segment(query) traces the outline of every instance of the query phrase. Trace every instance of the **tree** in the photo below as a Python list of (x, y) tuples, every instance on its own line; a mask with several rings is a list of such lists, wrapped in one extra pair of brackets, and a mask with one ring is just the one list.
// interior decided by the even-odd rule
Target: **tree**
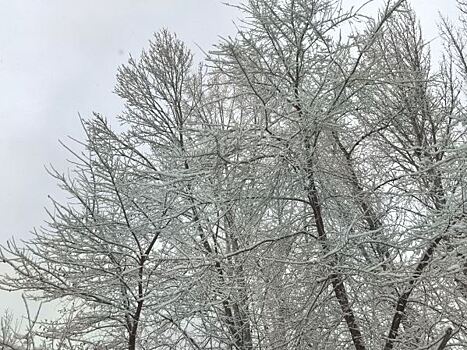
[(156, 34), (148, 49), (119, 70), (116, 92), (125, 102), (125, 110), (119, 118), (125, 130), (115, 133), (105, 118), (97, 114), (83, 124), (86, 135), (83, 153), (74, 152), (73, 174), (66, 176), (52, 169), (51, 173), (71, 197), (65, 205), (54, 200), (48, 226), (35, 232), (32, 239), (19, 246), (12, 240), (1, 251), (2, 258), (17, 272), (0, 280), (3, 289), (30, 291), (37, 299), (66, 301), (59, 320), (42, 323), (42, 331), (34, 333), (51, 349), (171, 349), (375, 349), (464, 348), (466, 343), (465, 315), (467, 276), (464, 185), (466, 129), (463, 82), (466, 76), (463, 37), (445, 20), (442, 29), (447, 51), (437, 70), (433, 66), (414, 13), (404, 0), (387, 2), (375, 20), (361, 16), (359, 12), (346, 11), (335, 0), (250, 0), (239, 6), (245, 17), (236, 37), (221, 40), (198, 71), (192, 68), (192, 54), (176, 36), (165, 31)]

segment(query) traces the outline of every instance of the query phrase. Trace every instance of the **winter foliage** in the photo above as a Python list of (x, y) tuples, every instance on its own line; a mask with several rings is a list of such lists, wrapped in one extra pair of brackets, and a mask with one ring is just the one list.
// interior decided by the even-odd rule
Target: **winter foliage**
[[(0, 250), (3, 259), (15, 272), (0, 279), (1, 289), (24, 291), (35, 300), (58, 300), (63, 307), (56, 320), (40, 320), (29, 307), (26, 331), (16, 328), (11, 317), (2, 318), (1, 349), (129, 349), (220, 349), (238, 350), (333, 349), (465, 349), (467, 345), (467, 233), (466, 188), (467, 125), (465, 81), (467, 77), (465, 21), (457, 28), (442, 18), (440, 28), (445, 51), (440, 62), (431, 62), (429, 45), (424, 40), (415, 15), (405, 0), (384, 3), (377, 17), (370, 19), (353, 10), (347, 13), (336, 0), (249, 0), (240, 5), (244, 18), (235, 37), (221, 40), (199, 67), (193, 67), (191, 52), (175, 35), (165, 31), (155, 34), (148, 49), (119, 69), (115, 91), (125, 102), (125, 109), (119, 117), (123, 131), (115, 131), (101, 114), (82, 122), (87, 138), (81, 143), (82, 153), (69, 148), (73, 157), (70, 174), (49, 170), (70, 199), (66, 202), (53, 201), (46, 226), (22, 244), (11, 241)], [(459, 2), (462, 20), (467, 6)]]

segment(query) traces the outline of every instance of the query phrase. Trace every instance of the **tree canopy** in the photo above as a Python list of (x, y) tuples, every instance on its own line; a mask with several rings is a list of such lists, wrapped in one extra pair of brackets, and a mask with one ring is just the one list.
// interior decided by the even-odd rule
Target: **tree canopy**
[[(155, 34), (149, 47), (118, 70), (116, 92), (126, 104), (119, 118), (122, 131), (115, 131), (105, 117), (97, 113), (82, 124), (86, 134), (81, 153), (68, 148), (73, 156), (70, 174), (49, 170), (70, 199), (64, 203), (54, 200), (46, 226), (25, 243), (8, 242), (0, 251), (2, 258), (15, 272), (0, 279), (1, 289), (24, 291), (37, 300), (59, 300), (62, 306), (59, 319), (40, 321), (31, 316), (26, 335), (13, 330), (11, 318), (2, 319), (1, 347), (8, 349), (146, 349), (234, 349), (239, 350), (324, 349), (464, 349), (467, 345), (467, 225), (466, 196), (467, 124), (465, 84), (467, 76), (465, 22), (456, 27), (443, 18), (439, 27), (444, 49), (441, 61), (433, 63), (415, 14), (405, 0), (386, 2), (374, 19), (364, 16), (357, 10), (345, 11), (338, 0), (249, 0), (238, 6), (244, 18), (235, 37), (220, 40), (200, 66), (194, 66), (191, 52), (177, 36), (165, 30)], [(466, 18), (467, 6), (459, 1), (461, 19)]]

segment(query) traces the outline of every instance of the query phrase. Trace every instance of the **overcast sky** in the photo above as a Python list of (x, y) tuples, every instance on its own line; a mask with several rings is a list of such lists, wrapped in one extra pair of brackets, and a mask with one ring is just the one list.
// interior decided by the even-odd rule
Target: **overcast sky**
[[(224, 5), (218, 0), (0, 0), (0, 244), (11, 237), (24, 238), (33, 227), (41, 225), (45, 215), (43, 208), (48, 203), (47, 195), (57, 195), (56, 183), (45, 172), (44, 165), (52, 163), (59, 169), (66, 169), (66, 152), (59, 147), (58, 139), (65, 140), (67, 135), (82, 138), (78, 116), (78, 112), (84, 117), (89, 117), (93, 110), (108, 116), (118, 114), (122, 107), (117, 97), (112, 94), (117, 67), (127, 61), (129, 52), (136, 56), (146, 46), (153, 33), (164, 27), (175, 32), (200, 54), (195, 43), (207, 50), (216, 41), (218, 35), (234, 34), (233, 21), (239, 14)], [(413, 4), (418, 12), (427, 38), (435, 38), (437, 11), (454, 16), (455, 0), (414, 0)], [(344, 6), (349, 4), (355, 0), (343, 0)]]
[(117, 67), (127, 61), (129, 51), (136, 57), (155, 31), (165, 27), (178, 33), (180, 37), (196, 50), (195, 42), (206, 49), (216, 41), (217, 35), (232, 33), (234, 28), (232, 21), (235, 13), (217, 0), (50, 0), (0, 0), (0, 163), (2, 167), (0, 174), (0, 241), (4, 242), (10, 236), (24, 237), (33, 226), (40, 224), (44, 216), (43, 206), (47, 204), (47, 195), (56, 193), (54, 181), (44, 172), (44, 165), (51, 163), (65, 169), (64, 159), (67, 155), (58, 145), (57, 139), (65, 139), (67, 135), (82, 136), (77, 112), (87, 118), (94, 110), (109, 116), (117, 114), (121, 109), (120, 100), (112, 94)]

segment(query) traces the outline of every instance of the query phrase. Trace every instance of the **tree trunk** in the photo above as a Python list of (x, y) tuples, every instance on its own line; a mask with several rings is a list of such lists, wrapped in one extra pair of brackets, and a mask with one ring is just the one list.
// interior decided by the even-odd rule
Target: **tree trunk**
[[(356, 318), (353, 312), (344, 283), (342, 275), (335, 272), (331, 276), (331, 280), (335, 296), (340, 306), (354, 345), (356, 350), (364, 350), (366, 349), (361, 331)], [(325, 230), (321, 207), (317, 193), (317, 190), (314, 177), (313, 164), (311, 157), (311, 145), (308, 140), (306, 144), (307, 153), (309, 158), (307, 163), (307, 191), (308, 199), (313, 211), (314, 219), (321, 245), (325, 253), (329, 253), (330, 251)], [(331, 267), (336, 265), (335, 256), (331, 263)]]

